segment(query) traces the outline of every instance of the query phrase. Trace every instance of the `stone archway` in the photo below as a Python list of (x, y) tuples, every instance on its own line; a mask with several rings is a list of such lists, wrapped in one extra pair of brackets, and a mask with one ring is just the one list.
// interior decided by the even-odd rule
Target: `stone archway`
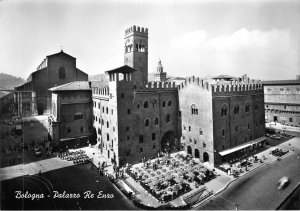
[(166, 152), (170, 152), (168, 153), (174, 152), (180, 150), (180, 141), (177, 139), (174, 131), (168, 131), (162, 136), (161, 143), (161, 151)]
[(198, 149), (195, 149), (195, 158), (200, 158), (200, 154)]
[(204, 152), (203, 155), (203, 162), (209, 162), (209, 156), (207, 152)]
[(192, 147), (191, 146), (187, 146), (187, 153), (191, 155), (192, 155)]

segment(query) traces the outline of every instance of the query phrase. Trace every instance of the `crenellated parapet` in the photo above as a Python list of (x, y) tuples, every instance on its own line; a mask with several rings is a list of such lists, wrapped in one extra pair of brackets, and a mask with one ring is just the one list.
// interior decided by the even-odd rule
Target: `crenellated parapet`
[(137, 26), (133, 25), (135, 26), (130, 27), (125, 30), (125, 36), (130, 35), (133, 33), (138, 33), (148, 35), (148, 29), (143, 27)]
[(100, 88), (98, 87), (93, 87), (92, 90), (93, 95), (99, 95), (105, 97), (109, 96), (109, 87), (107, 86), (105, 87)]
[(260, 81), (250, 80), (249, 79), (249, 83), (234, 81), (223, 83), (225, 82), (213, 82), (207, 81), (199, 78), (195, 78), (194, 76), (189, 78), (184, 82), (178, 86), (178, 90), (183, 89), (190, 84), (195, 84), (214, 93), (224, 93), (237, 92), (258, 91), (262, 91), (263, 89), (262, 83)]
[(187, 79), (187, 80), (182, 83), (177, 87), (179, 91), (180, 90), (183, 89), (190, 84), (194, 84), (199, 86), (202, 87), (202, 88), (210, 91), (211, 89), (211, 84), (207, 81), (198, 77), (197, 78), (193, 76), (188, 78)]
[(173, 90), (177, 90), (177, 85), (176, 87), (175, 82), (150, 82), (146, 83), (134, 83), (134, 90), (137, 91), (156, 91)]
[(243, 83), (229, 83), (225, 84), (212, 84), (212, 91), (217, 93), (220, 92), (241, 92), (254, 91), (258, 91), (263, 90), (262, 84), (256, 83), (251, 83), (247, 84)]

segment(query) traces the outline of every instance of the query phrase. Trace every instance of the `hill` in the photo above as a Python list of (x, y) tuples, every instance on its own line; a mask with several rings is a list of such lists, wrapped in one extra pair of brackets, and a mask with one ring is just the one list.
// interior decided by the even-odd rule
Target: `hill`
[(96, 75), (89, 75), (88, 78), (89, 81), (108, 81), (108, 75), (106, 74), (98, 74)]
[(0, 89), (14, 89), (14, 87), (15, 87), (24, 83), (25, 83), (25, 80), (19, 77), (16, 77), (9, 74), (1, 73), (0, 74)]

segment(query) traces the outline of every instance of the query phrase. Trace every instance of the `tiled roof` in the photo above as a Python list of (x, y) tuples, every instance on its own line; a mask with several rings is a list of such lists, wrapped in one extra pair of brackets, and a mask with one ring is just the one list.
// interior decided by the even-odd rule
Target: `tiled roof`
[(185, 82), (186, 78), (180, 77), (169, 77), (171, 78), (167, 78), (166, 81), (170, 81), (179, 80), (184, 80)]
[(237, 78), (232, 76), (226, 75), (220, 75), (212, 78), (213, 79), (226, 79), (224, 78), (228, 79), (232, 79)]
[(275, 80), (271, 81), (262, 81), (262, 84), (265, 85), (300, 85), (300, 80)]
[(123, 66), (122, 66), (118, 68), (112, 70), (106, 71), (104, 72), (107, 73), (131, 73), (137, 70), (134, 70), (136, 69), (130, 67), (126, 65), (125, 65)]
[(73, 82), (67, 83), (59, 86), (53, 87), (48, 90), (52, 91), (63, 91), (80, 90), (90, 90), (88, 81), (75, 81)]
[(49, 90), (53, 92), (62, 91), (66, 91), (83, 90), (90, 90), (90, 89), (94, 87), (101, 88), (108, 86), (108, 82), (102, 81), (90, 81), (91, 83), (91, 88), (89, 86), (89, 81), (75, 81), (73, 82), (72, 82), (55, 87), (50, 88)]

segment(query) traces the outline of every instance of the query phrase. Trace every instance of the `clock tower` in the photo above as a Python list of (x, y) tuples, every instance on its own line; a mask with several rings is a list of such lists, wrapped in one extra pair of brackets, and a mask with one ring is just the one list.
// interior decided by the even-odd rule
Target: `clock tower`
[(124, 65), (128, 65), (136, 70), (133, 74), (132, 79), (134, 81), (143, 83), (148, 81), (148, 29), (146, 28), (138, 27), (134, 26), (125, 30), (125, 48), (124, 61)]

